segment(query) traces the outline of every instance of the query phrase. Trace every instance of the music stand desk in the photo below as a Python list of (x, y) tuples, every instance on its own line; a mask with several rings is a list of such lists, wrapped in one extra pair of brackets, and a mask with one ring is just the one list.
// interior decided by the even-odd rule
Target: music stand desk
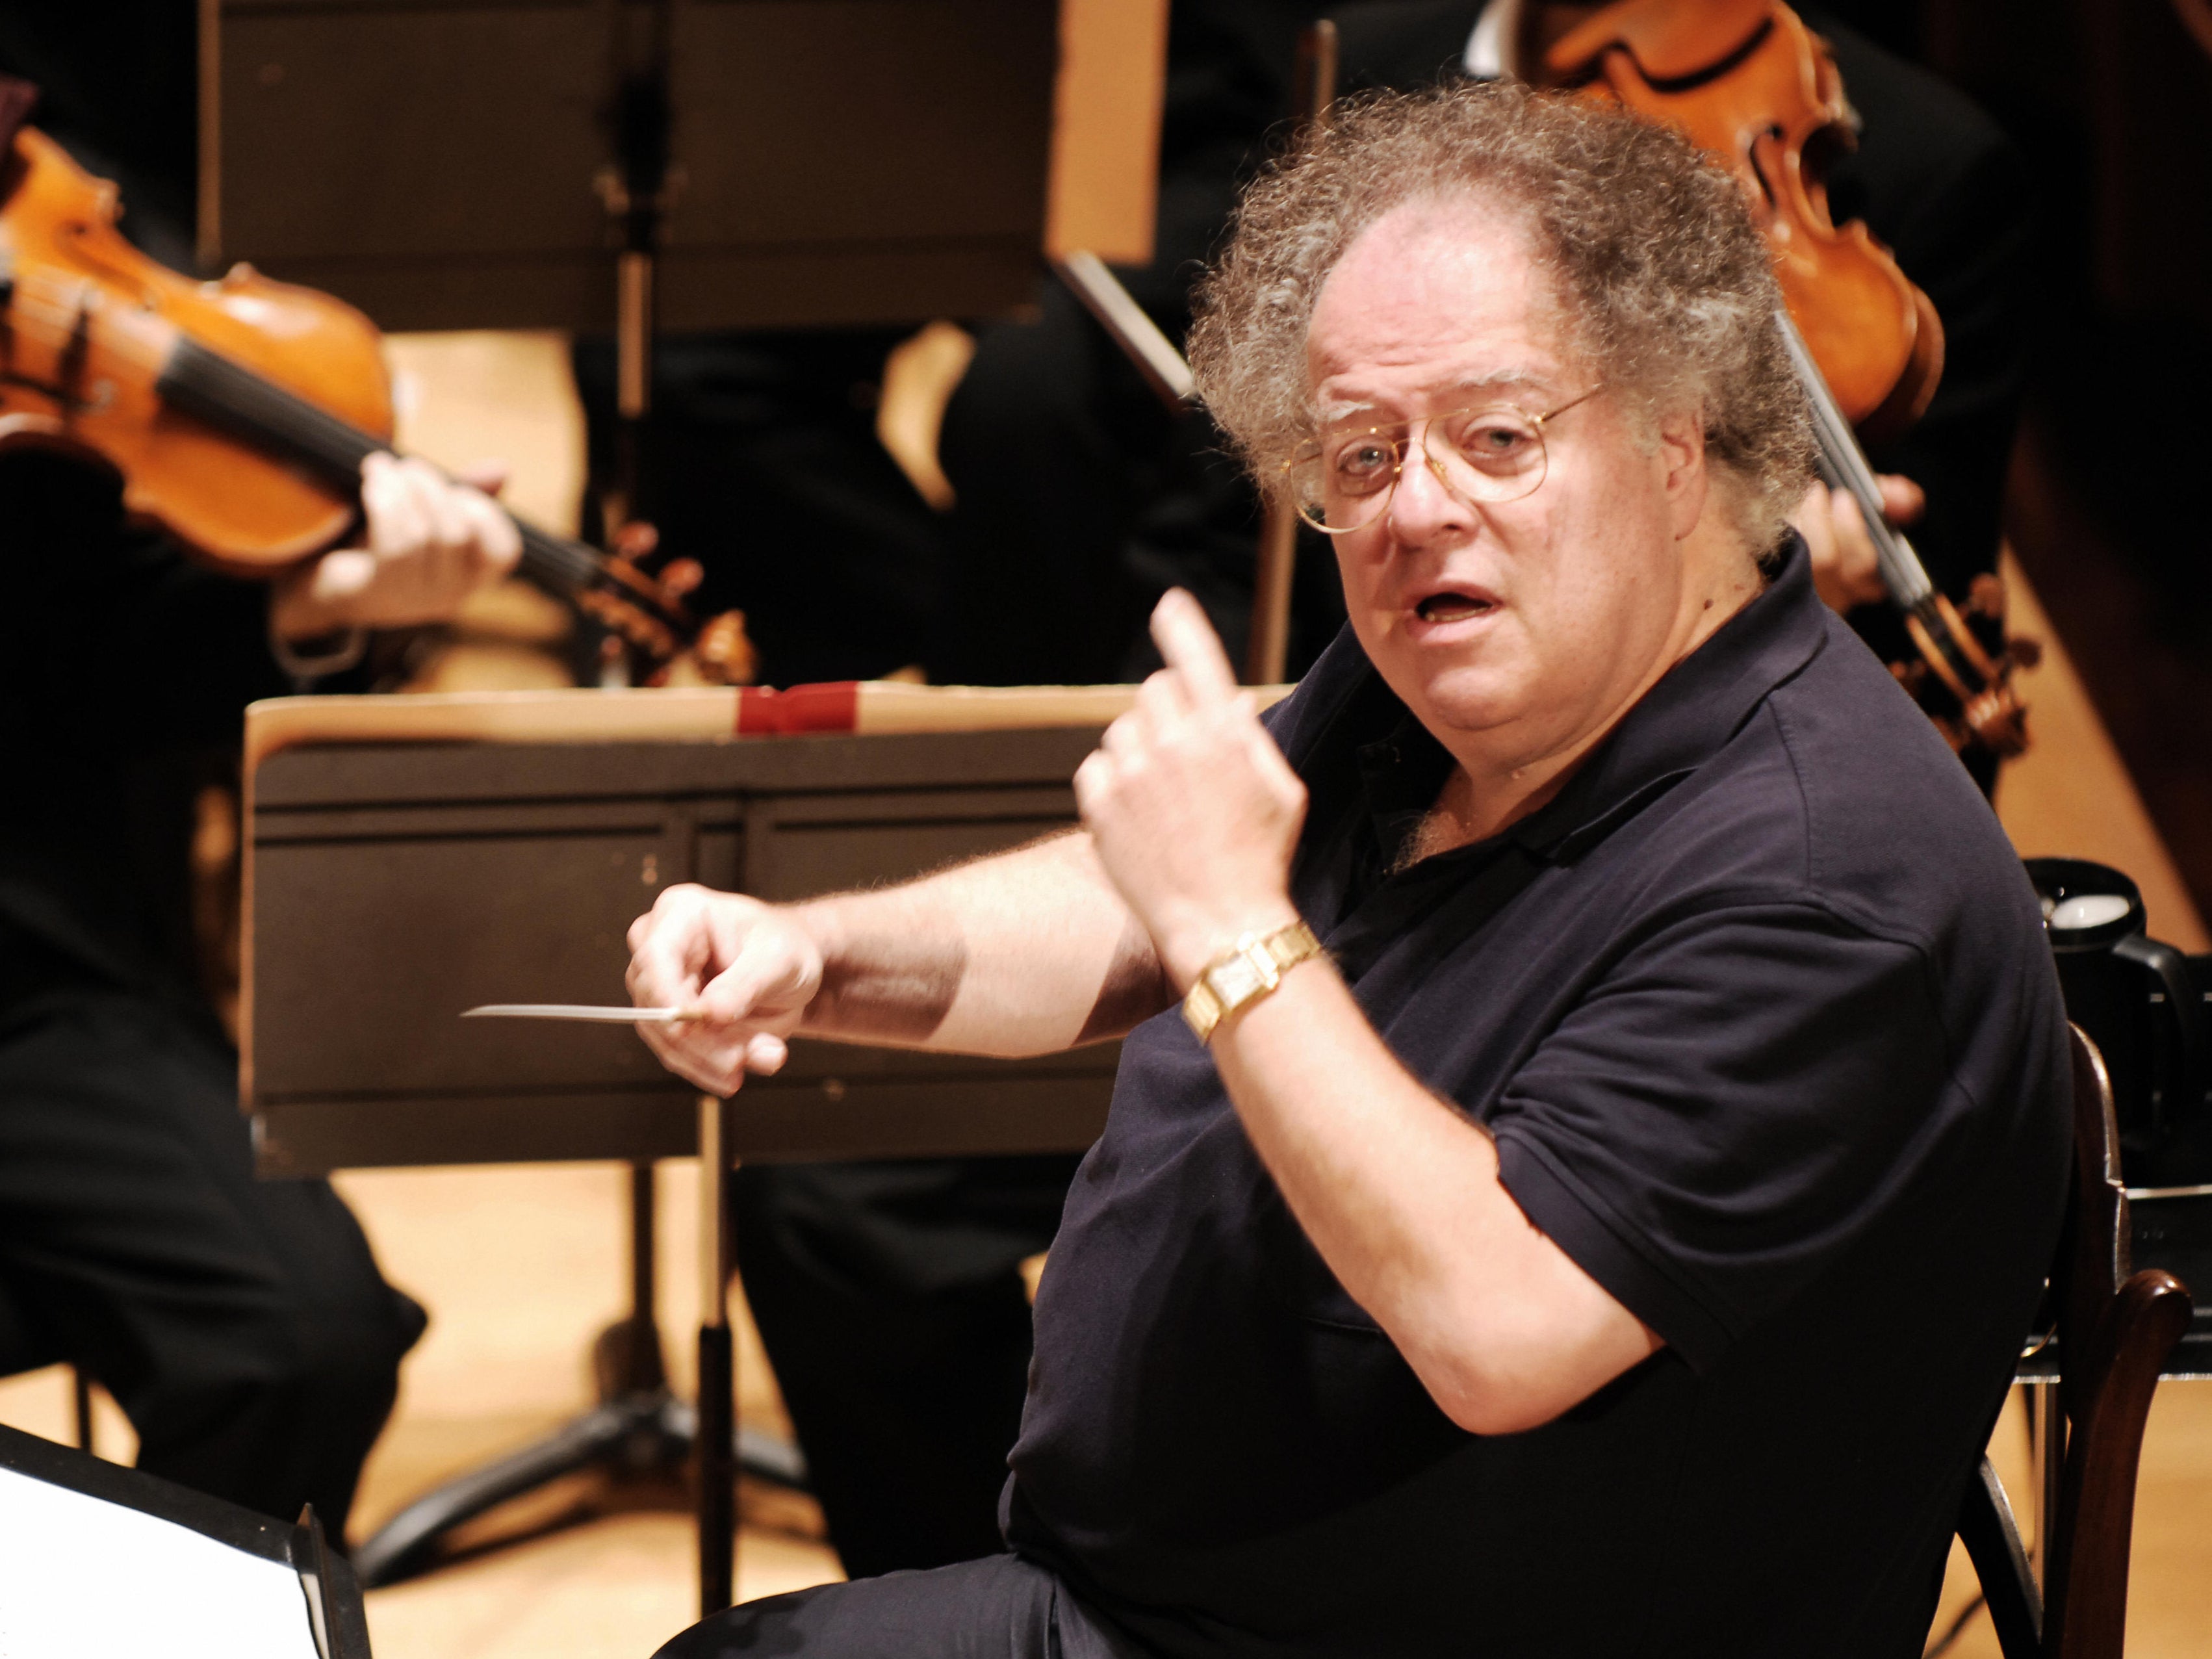
[[(779, 901), (891, 879), (1029, 840), (1073, 821), (1072, 772), (1129, 694), (1121, 687), (1009, 693), (860, 687), (856, 717), (872, 730), (790, 738), (737, 738), (735, 690), (525, 693), (276, 700), (249, 710), (242, 1072), (264, 1174), (305, 1175), (368, 1165), (684, 1156), (696, 1151), (693, 1091), (664, 1072), (630, 1030), (457, 1019), (475, 1003), (522, 1000), (625, 1002), (626, 927), (671, 884), (692, 879)], [(1085, 1145), (1100, 1122), (1115, 1059), (1110, 1044), (1024, 1062), (975, 1060), (800, 1041), (784, 1073), (748, 1085), (732, 1111), (732, 1156), (767, 1160), (1038, 1151)]]
[[(464, 1008), (491, 1001), (624, 1002), (625, 928), (672, 882), (694, 880), (779, 901), (893, 879), (1033, 839), (1073, 821), (1072, 773), (1133, 688), (1051, 688), (1007, 692), (863, 685), (775, 695), (725, 689), (280, 699), (248, 710), (241, 1074), (263, 1173), (293, 1176), (361, 1166), (568, 1159), (647, 1160), (703, 1152), (702, 1458), (702, 1607), (725, 1606), (733, 1523), (724, 1474), (734, 1420), (727, 1377), (727, 1174), (732, 1163), (1080, 1150), (1097, 1138), (1113, 1085), (1116, 1044), (1012, 1062), (799, 1041), (785, 1071), (714, 1103), (665, 1072), (629, 1027), (458, 1019)], [(826, 720), (848, 729), (792, 736), (738, 736)]]

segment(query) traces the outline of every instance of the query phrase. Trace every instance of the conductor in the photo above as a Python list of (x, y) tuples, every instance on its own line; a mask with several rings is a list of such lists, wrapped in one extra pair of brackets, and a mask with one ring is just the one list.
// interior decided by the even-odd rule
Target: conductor
[(1003, 1506), (1006, 1554), (778, 1597), (720, 1613), (669, 1644), (678, 1659), (767, 1651), (833, 1655), (1917, 1655), (1933, 1608), (1957, 1500), (2002, 1401), (2059, 1224), (2067, 1130), (2063, 1015), (2033, 896), (1986, 804), (1879, 662), (1818, 599), (1786, 514), (1806, 487), (1806, 415), (1777, 335), (1771, 266), (1735, 186), (1674, 137), (1620, 114), (1497, 83), (1368, 102), (1253, 188), (1203, 295), (1192, 356), (1205, 398), (1257, 476), (1333, 538), (1351, 621), (1290, 699), (1260, 716), (1189, 597), (1170, 592), (1152, 621), (1165, 664), (1076, 775), (1082, 830), (897, 888), (788, 906), (678, 887), (632, 928), (634, 996), (704, 1016), (647, 1036), (674, 1070), (722, 1093), (781, 1065), (793, 1033), (991, 1054), (1034, 1053), (1127, 1033), (1108, 1127), (1079, 1173), (1037, 1297), (1035, 1368)]

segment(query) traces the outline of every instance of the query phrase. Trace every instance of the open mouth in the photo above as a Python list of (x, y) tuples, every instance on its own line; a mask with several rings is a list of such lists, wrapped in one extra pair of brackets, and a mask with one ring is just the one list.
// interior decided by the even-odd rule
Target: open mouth
[(1429, 595), (1415, 606), (1416, 614), (1424, 621), (1433, 623), (1449, 623), (1465, 620), (1488, 613), (1496, 608), (1494, 601), (1471, 593), (1444, 592)]

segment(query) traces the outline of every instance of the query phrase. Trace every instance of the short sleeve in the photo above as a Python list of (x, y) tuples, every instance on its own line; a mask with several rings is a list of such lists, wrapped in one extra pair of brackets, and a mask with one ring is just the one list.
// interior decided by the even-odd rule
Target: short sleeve
[(1912, 944), (1873, 937), (1818, 907), (1796, 902), (1743, 906), (1691, 916), (1656, 931), (1625, 956), (1535, 1049), (1489, 1115), (1504, 1185), (1534, 1224), (1696, 1369), (1705, 1370), (1762, 1316), (1784, 1305), (1875, 1225), (1945, 1144), (1947, 1116), (1960, 1112), (1923, 956)]

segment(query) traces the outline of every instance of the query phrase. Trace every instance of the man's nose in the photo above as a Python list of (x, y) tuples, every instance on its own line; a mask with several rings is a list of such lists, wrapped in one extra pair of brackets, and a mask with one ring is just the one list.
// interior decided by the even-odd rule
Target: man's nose
[(1442, 537), (1462, 537), (1474, 530), (1476, 514), (1470, 505), (1447, 485), (1443, 475), (1423, 443), (1408, 448), (1402, 463), (1385, 514), (1393, 538), (1408, 545), (1425, 545)]

